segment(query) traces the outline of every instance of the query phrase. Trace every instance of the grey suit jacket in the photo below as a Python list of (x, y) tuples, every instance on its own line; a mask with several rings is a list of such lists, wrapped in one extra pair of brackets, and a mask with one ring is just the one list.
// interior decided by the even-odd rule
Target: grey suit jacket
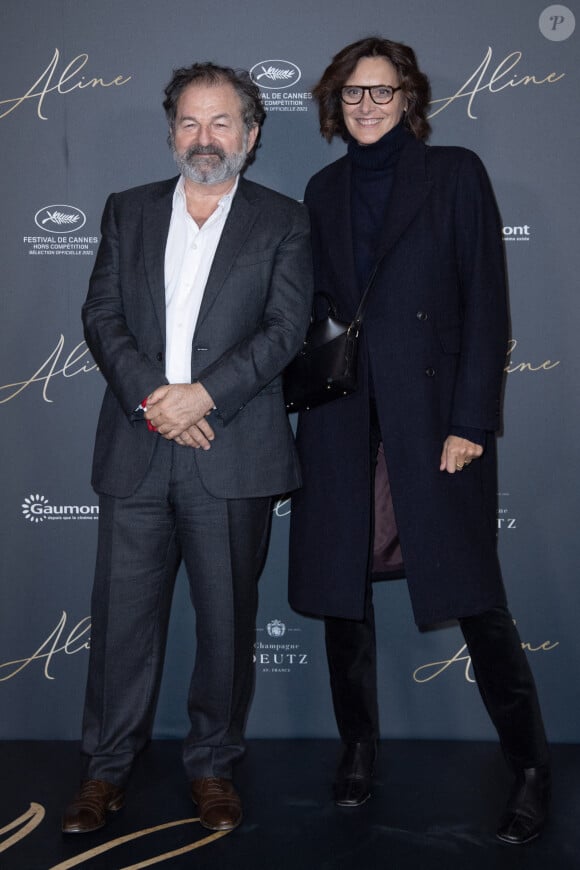
[[(298, 202), (241, 178), (204, 292), (192, 348), (192, 381), (201, 381), (217, 406), (209, 419), (216, 436), (210, 451), (194, 450), (204, 487), (215, 497), (236, 498), (270, 495), (290, 491), (300, 485), (300, 471), (282, 394), (281, 372), (300, 348), (310, 317), (312, 290), (311, 258), (307, 212)], [(92, 480), (95, 491), (123, 498), (133, 493), (146, 474), (158, 438), (134, 412), (143, 399), (166, 380), (164, 372), (165, 332), (164, 255), (176, 178), (111, 195), (106, 203), (101, 226), (102, 236), (83, 312), (86, 342), (107, 382), (97, 430)]]

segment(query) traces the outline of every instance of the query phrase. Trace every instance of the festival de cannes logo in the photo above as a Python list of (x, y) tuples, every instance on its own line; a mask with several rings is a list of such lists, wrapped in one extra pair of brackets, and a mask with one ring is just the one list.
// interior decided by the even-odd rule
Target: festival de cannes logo
[(291, 62), (283, 60), (266, 60), (255, 64), (250, 71), (250, 75), (253, 82), (261, 88), (273, 90), (294, 86), (301, 79), (301, 71), (298, 66)]
[(23, 517), (32, 523), (41, 523), (45, 520), (88, 520), (98, 519), (99, 510), (98, 505), (54, 505), (43, 495), (36, 493), (26, 497), (21, 505)]
[(55, 204), (46, 206), (38, 210), (34, 217), (34, 222), (42, 234), (34, 235), (23, 235), (22, 241), (30, 255), (41, 256), (94, 256), (99, 237), (92, 235), (79, 235), (87, 220), (86, 214), (78, 207), (66, 204)]
[(59, 204), (61, 205), (50, 205), (42, 208), (35, 214), (35, 223), (42, 231), (63, 234), (76, 232), (86, 224), (86, 217), (83, 211), (73, 206)]

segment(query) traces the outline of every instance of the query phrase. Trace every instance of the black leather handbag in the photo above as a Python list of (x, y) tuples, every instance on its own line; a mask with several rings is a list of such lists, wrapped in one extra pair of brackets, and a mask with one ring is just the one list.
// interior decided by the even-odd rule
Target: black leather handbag
[(327, 305), (327, 315), (321, 319), (312, 320), (301, 350), (284, 372), (284, 392), (286, 407), (289, 412), (309, 410), (331, 400), (351, 394), (357, 387), (357, 367), (359, 326), (355, 319), (351, 324), (338, 319), (334, 301), (325, 294), (315, 294), (319, 297), (323, 297)]
[[(333, 299), (326, 293), (316, 293), (314, 297), (325, 301), (327, 309), (325, 316), (316, 320), (314, 314), (301, 350), (284, 372), (284, 394), (287, 412), (306, 411), (338, 398), (352, 394), (357, 387), (358, 341), (368, 295), (378, 269), (380, 261), (375, 264), (354, 318), (350, 323), (339, 320)], [(315, 304), (314, 311), (320, 308)]]

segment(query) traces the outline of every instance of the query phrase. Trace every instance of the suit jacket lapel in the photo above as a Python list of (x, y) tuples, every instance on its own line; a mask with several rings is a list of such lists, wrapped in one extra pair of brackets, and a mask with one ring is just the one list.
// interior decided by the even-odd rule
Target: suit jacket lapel
[(178, 179), (174, 178), (166, 182), (166, 189), (143, 205), (143, 254), (145, 270), (154, 308), (160, 327), (165, 342), (166, 337), (165, 296), (165, 276), (164, 272), (165, 250), (171, 217), (173, 193)]
[(396, 243), (423, 205), (431, 189), (433, 182), (427, 177), (426, 164), (427, 149), (423, 143), (413, 138), (408, 143), (402, 150), (395, 172), (391, 194), (387, 208), (386, 217), (377, 249), (377, 260), (385, 255)]
[(206, 285), (197, 322), (196, 332), (211, 308), (222, 287), (235, 259), (249, 236), (259, 211), (258, 207), (253, 200), (248, 183), (241, 178), (215, 254)]

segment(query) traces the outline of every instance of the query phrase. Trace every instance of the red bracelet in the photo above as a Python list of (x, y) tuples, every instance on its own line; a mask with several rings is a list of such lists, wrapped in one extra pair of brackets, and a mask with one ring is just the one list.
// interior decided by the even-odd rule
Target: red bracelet
[[(156, 432), (158, 431), (151, 421), (147, 419), (146, 422), (148, 430), (152, 432)], [(141, 403), (141, 407), (144, 413), (147, 409), (147, 396)]]

